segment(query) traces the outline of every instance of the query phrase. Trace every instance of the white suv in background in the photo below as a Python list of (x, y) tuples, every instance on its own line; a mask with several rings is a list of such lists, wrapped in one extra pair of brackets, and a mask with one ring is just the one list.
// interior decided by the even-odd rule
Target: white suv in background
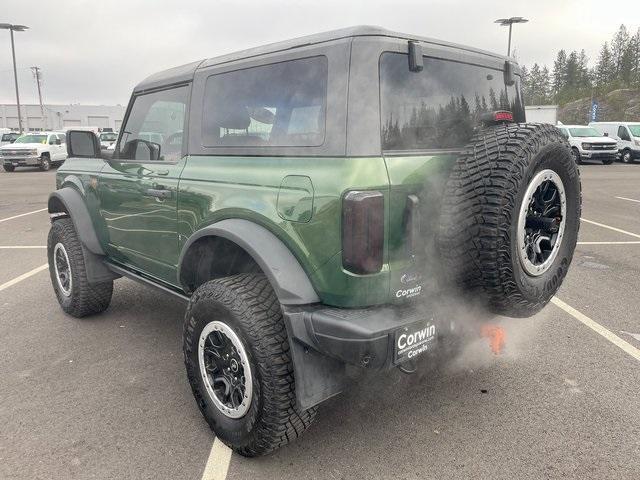
[(603, 134), (613, 139), (617, 140), (621, 160), (625, 163), (631, 163), (632, 161), (640, 159), (640, 122), (593, 122), (588, 125), (593, 127)]
[(13, 172), (16, 167), (27, 166), (38, 166), (41, 170), (45, 171), (50, 169), (51, 165), (58, 165), (63, 163), (67, 159), (66, 144), (66, 138), (64, 133), (50, 132), (31, 132), (23, 135), (17, 138), (14, 143), (0, 147), (0, 159), (6, 172)]
[(613, 163), (617, 156), (618, 152), (618, 145), (616, 141), (607, 137), (602, 135), (599, 131), (591, 127), (580, 125), (558, 125), (557, 127), (569, 142), (571, 146), (576, 163), (581, 164), (584, 159), (601, 160), (603, 164), (607, 165)]

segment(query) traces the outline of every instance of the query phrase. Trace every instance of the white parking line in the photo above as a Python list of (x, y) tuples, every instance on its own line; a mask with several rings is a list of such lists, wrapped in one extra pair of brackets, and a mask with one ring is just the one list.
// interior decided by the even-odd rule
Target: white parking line
[(619, 337), (601, 325), (561, 300), (554, 296), (551, 300), (551, 302), (600, 335), (618, 347), (637, 360), (640, 361), (640, 350)]
[(633, 202), (640, 203), (640, 200), (628, 198), (626, 197), (621, 197), (617, 196), (614, 198), (619, 199)]
[(46, 209), (48, 208), (45, 208), (41, 209), (25, 213), (2, 219), (0, 219), (0, 223), (11, 220), (17, 218), (36, 213), (37, 213), (48, 210)]
[(628, 235), (633, 237), (640, 238), (640, 235), (633, 233), (614, 227), (593, 221), (585, 219), (586, 218), (581, 218), (581, 221), (605, 228), (614, 231)]
[(3, 283), (0, 287), (0, 291), (1, 291), (14, 285), (48, 268), (48, 264), (44, 264), (7, 282)]
[(44, 246), (0, 246), (0, 249), (45, 249), (48, 247)]
[(202, 475), (201, 480), (225, 480), (228, 470), (232, 454), (232, 450), (216, 437), (214, 440), (209, 456)]
[(640, 244), (640, 241), (587, 241), (583, 242), (577, 242), (578, 245), (627, 245)]

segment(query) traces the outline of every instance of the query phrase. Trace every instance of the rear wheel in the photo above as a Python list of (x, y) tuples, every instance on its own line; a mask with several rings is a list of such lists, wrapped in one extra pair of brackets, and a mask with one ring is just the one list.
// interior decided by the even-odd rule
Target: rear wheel
[(295, 384), (288, 340), (279, 302), (266, 277), (261, 274), (242, 274), (210, 281), (199, 287), (192, 296), (185, 317), (183, 344), (185, 363), (190, 384), (199, 408), (217, 437), (241, 455), (253, 457), (266, 454), (294, 440), (311, 424), (316, 412), (315, 408), (302, 411), (296, 405)]
[(5, 171), (11, 173), (9, 172), (14, 172), (15, 168), (13, 165), (9, 165), (5, 164), (3, 167)]
[(562, 283), (571, 262), (577, 239), (581, 206), (581, 190), (578, 170), (570, 149), (558, 130), (551, 125), (533, 124), (495, 126), (477, 134), (456, 163), (446, 184), (440, 220), (438, 247), (447, 273), (455, 288), (484, 303), (495, 313), (516, 317), (532, 315), (546, 305)]

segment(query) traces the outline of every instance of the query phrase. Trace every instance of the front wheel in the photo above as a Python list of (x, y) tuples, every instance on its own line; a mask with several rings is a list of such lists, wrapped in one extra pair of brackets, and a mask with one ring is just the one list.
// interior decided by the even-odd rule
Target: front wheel
[(47, 245), (49, 269), (52, 284), (57, 298), (62, 309), (68, 314), (78, 318), (102, 312), (108, 307), (112, 296), (113, 284), (111, 280), (99, 283), (88, 283), (82, 246), (77, 236), (72, 220), (66, 217), (53, 222), (49, 233)]
[(3, 167), (6, 172), (11, 173), (9, 172), (14, 172), (15, 168), (13, 165), (9, 165), (5, 164)]
[(297, 438), (311, 424), (316, 412), (315, 408), (303, 411), (296, 406), (295, 383), (287, 333), (282, 316), (280, 303), (266, 277), (261, 274), (242, 274), (210, 281), (199, 287), (192, 296), (186, 313), (183, 334), (183, 351), (188, 378), (199, 409), (218, 438), (241, 455), (251, 457), (267, 454)]
[(47, 155), (43, 155), (41, 158), (40, 169), (43, 171), (47, 171), (50, 169), (51, 165), (50, 159)]
[(622, 162), (628, 164), (632, 162), (632, 155), (630, 150), (624, 150), (622, 153), (621, 158)]
[(603, 165), (611, 165), (613, 162), (613, 158), (609, 159), (603, 159), (602, 161)]
[(579, 150), (576, 148), (572, 148), (572, 152), (576, 164), (580, 165), (583, 163)]

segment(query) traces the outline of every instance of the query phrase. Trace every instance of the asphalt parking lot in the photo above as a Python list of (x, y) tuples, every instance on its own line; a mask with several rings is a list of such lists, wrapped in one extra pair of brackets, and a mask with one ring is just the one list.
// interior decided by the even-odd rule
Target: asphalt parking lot
[(232, 454), (217, 442), (196, 407), (184, 371), (181, 347), (183, 304), (128, 280), (117, 281), (111, 306), (103, 315), (80, 320), (66, 316), (58, 307), (46, 268), (46, 238), (49, 226), (45, 200), (54, 186), (55, 171), (22, 170), (11, 174), (0, 172), (0, 473), (1, 479), (180, 479), (225, 478), (231, 479), (462, 478), (638, 478), (640, 470), (640, 203), (640, 165), (594, 165), (582, 165), (583, 221), (573, 266), (554, 303), (532, 319), (501, 321), (507, 332), (506, 352), (495, 357), (484, 343), (473, 344), (456, 361), (427, 375), (407, 376), (399, 372), (363, 382), (359, 387), (322, 405), (316, 422), (300, 440), (268, 457), (250, 460)]

